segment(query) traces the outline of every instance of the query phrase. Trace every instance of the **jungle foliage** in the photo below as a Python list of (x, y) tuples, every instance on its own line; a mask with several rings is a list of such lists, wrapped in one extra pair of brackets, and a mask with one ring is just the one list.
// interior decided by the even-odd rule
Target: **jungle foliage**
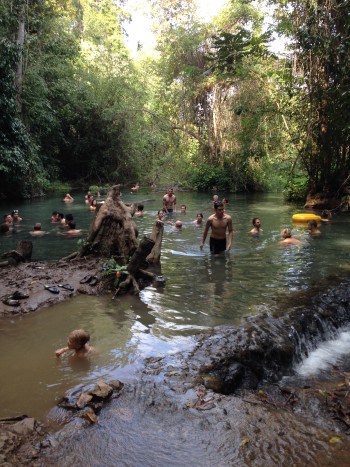
[[(350, 173), (349, 138), (349, 26), (349, 2), (345, 0), (329, 0), (325, 3), (318, 0), (270, 0), (268, 5), (244, 0), (230, 0), (217, 17), (208, 23), (198, 18), (195, 0), (148, 0), (156, 41), (155, 53), (144, 53), (140, 44), (138, 54), (131, 58), (123, 28), (129, 18), (123, 0), (3, 0), (0, 5), (0, 172), (2, 196), (35, 196), (55, 186), (58, 181), (100, 185), (118, 182), (169, 183), (205, 190), (215, 187), (229, 191), (253, 191), (286, 189), (290, 198), (305, 197), (307, 193), (326, 192), (334, 196), (341, 195)], [(274, 54), (269, 46), (272, 37), (277, 34), (289, 38), (289, 53), (283, 56)], [(273, 24), (268, 30), (265, 23), (274, 14)]]

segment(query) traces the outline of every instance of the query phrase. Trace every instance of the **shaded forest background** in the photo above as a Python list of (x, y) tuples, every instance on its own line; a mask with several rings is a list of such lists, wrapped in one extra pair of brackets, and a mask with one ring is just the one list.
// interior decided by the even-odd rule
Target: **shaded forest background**
[[(284, 190), (288, 199), (321, 199), (325, 208), (347, 194), (350, 171), (349, 141), (350, 131), (350, 2), (346, 0), (273, 0), (269, 1), (229, 0), (218, 16), (210, 22), (199, 21), (193, 0), (149, 0), (156, 40), (154, 53), (144, 53), (141, 46), (136, 56), (131, 56), (126, 44), (125, 26), (129, 20), (123, 0), (1, 0), (0, 9), (0, 197), (32, 197), (59, 188), (63, 182), (83, 186), (138, 182), (142, 184), (173, 185), (200, 190), (216, 188), (234, 192), (245, 191)], [(288, 44), (285, 55), (275, 55), (269, 47), (272, 37), (283, 36)]]

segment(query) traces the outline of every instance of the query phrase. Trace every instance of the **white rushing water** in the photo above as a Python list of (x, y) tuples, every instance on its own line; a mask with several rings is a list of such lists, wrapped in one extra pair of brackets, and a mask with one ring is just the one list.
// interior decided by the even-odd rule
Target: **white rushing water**
[(311, 352), (307, 358), (299, 365), (296, 370), (298, 374), (305, 377), (317, 374), (318, 373), (323, 370), (328, 370), (331, 366), (339, 363), (343, 357), (350, 354), (350, 330), (345, 330), (340, 333), (336, 339), (327, 341), (320, 344), (318, 348)]

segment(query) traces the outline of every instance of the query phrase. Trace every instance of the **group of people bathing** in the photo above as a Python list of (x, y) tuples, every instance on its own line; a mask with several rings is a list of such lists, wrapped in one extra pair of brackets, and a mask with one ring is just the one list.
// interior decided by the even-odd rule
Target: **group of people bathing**
[[(51, 223), (60, 224), (66, 228), (65, 234), (74, 235), (81, 233), (81, 230), (76, 229), (76, 226), (74, 218), (72, 214), (67, 214), (65, 217), (64, 214), (57, 211), (54, 211), (51, 216)], [(10, 214), (4, 214), (4, 222), (0, 226), (0, 233), (5, 233), (13, 230), (16, 225), (20, 223), (23, 219), (19, 215), (19, 210), (15, 210)], [(34, 236), (40, 236), (44, 235), (49, 232), (42, 230), (42, 223), (34, 223), (33, 230), (28, 233)]]
[[(203, 233), (202, 240), (200, 244), (201, 251), (205, 244), (209, 232), (210, 230), (209, 244), (210, 252), (215, 255), (224, 251), (228, 251), (232, 248), (233, 234), (233, 225), (231, 216), (226, 212), (225, 208), (229, 201), (225, 198), (221, 201), (219, 201), (218, 195), (213, 195), (213, 203), (214, 213), (208, 217)], [(169, 188), (163, 198), (163, 209), (158, 212), (158, 220), (163, 221), (164, 216), (176, 212), (176, 197), (172, 188)], [(302, 244), (301, 240), (292, 236), (292, 232), (290, 228), (284, 228), (281, 232), (282, 239), (280, 245)], [(310, 236), (318, 236), (322, 233), (318, 228), (317, 220), (308, 220), (307, 226)], [(252, 219), (253, 228), (248, 233), (257, 236), (262, 234), (261, 221), (258, 217)], [(328, 211), (323, 211), (321, 217), (322, 221), (326, 222), (330, 220), (332, 214)], [(203, 221), (203, 213), (197, 213), (197, 219), (192, 222), (200, 225)], [(175, 228), (181, 228), (183, 223), (179, 220), (175, 222)], [(186, 213), (186, 205), (181, 205), (181, 213)]]

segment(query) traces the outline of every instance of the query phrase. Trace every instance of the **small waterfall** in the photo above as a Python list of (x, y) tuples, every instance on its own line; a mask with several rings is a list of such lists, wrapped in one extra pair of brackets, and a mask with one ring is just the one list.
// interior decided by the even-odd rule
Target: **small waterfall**
[(330, 367), (339, 363), (343, 357), (350, 354), (350, 329), (341, 331), (336, 338), (331, 340), (326, 341), (320, 344), (316, 349), (309, 353), (308, 357), (296, 366), (296, 371), (299, 375), (306, 377), (317, 374), (323, 370), (329, 369)]

